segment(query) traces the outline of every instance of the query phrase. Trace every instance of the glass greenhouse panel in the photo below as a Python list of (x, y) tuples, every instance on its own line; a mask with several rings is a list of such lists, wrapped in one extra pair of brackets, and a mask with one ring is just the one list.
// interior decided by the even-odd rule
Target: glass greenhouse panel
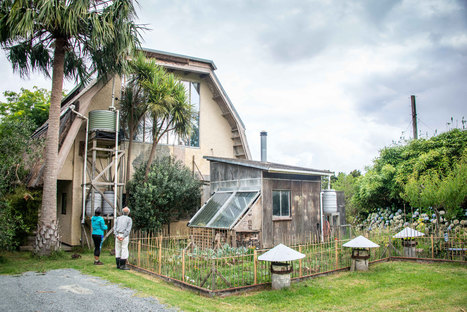
[(258, 194), (258, 192), (237, 192), (229, 202), (225, 206), (222, 210), (213, 221), (209, 223), (209, 227), (218, 228), (230, 228), (234, 223), (244, 212), (247, 209)]
[(209, 222), (216, 214), (219, 210), (225, 203), (232, 194), (232, 192), (224, 192), (222, 193), (215, 193), (201, 209), (194, 217), (189, 224), (192, 226), (206, 226)]

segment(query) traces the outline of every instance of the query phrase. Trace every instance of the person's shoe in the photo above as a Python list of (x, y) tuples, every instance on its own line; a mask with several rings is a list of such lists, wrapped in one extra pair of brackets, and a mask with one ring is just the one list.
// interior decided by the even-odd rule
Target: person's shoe
[(120, 270), (129, 270), (131, 269), (126, 266), (126, 259), (120, 259)]
[(116, 258), (116, 263), (117, 269), (120, 269), (121, 265), (121, 261), (120, 263), (121, 258)]
[(98, 261), (94, 261), (94, 265), (103, 265), (102, 261), (101, 263), (100, 260), (96, 260)]

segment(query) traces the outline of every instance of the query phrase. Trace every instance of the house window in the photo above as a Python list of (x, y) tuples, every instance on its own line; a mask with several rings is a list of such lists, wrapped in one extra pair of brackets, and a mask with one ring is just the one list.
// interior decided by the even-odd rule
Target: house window
[[(181, 138), (175, 133), (171, 131), (163, 135), (160, 140), (160, 143), (170, 145), (181, 145), (195, 147), (199, 147), (199, 130), (200, 108), (200, 83), (188, 81), (180, 81), (184, 86), (188, 102), (192, 105), (194, 113), (192, 120), (193, 125), (191, 134), (189, 137)], [(134, 138), (135, 141), (152, 143), (153, 139), (153, 121), (150, 113), (148, 112), (140, 122)]]
[(288, 190), (273, 190), (273, 217), (290, 217), (290, 191)]
[(67, 193), (62, 193), (61, 200), (61, 214), (66, 215), (67, 198)]

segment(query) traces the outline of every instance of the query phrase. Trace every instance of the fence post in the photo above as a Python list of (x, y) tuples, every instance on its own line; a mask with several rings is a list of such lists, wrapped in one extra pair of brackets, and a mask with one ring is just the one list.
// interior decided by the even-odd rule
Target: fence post
[[(302, 277), (302, 259), (300, 259), (299, 262), (299, 277)], [(302, 246), (300, 245), (299, 245), (299, 251), (301, 254), (302, 250)]]
[(337, 270), (339, 268), (338, 261), (338, 240), (336, 236), (335, 241), (335, 264)]
[(158, 272), (160, 276), (161, 274), (162, 258), (162, 235), (160, 235), (159, 240), (159, 265)]
[(185, 281), (185, 251), (183, 248), (182, 253), (182, 281)]
[(138, 240), (138, 245), (137, 249), (138, 247), (137, 254), (137, 263), (138, 267), (140, 267), (140, 263), (141, 249), (141, 240)]
[(212, 291), (216, 290), (216, 279), (217, 275), (216, 268), (216, 263), (214, 258), (212, 261), (212, 269), (211, 273), (212, 281)]
[(254, 253), (254, 285), (258, 284), (257, 283), (257, 251), (255, 248)]
[(433, 234), (431, 234), (431, 247), (432, 255), (432, 259), (434, 259), (434, 241)]

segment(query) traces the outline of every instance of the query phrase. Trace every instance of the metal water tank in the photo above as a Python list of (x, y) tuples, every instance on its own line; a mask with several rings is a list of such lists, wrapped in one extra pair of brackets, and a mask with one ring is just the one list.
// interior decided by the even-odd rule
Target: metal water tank
[[(114, 210), (112, 207), (107, 201), (103, 200), (103, 215), (113, 215), (114, 211)], [(108, 191), (105, 191), (104, 193), (104, 197), (113, 203), (114, 201), (114, 191), (112, 190)]]
[(100, 131), (115, 132), (116, 130), (116, 112), (108, 110), (94, 110), (89, 112), (89, 130), (90, 132), (98, 130)]
[(331, 189), (327, 189), (323, 191), (323, 208), (324, 214), (328, 215), (331, 214), (336, 213), (338, 212), (337, 205), (337, 195), (335, 190)]
[[(95, 191), (94, 198), (94, 211), (102, 211), (102, 196), (100, 193), (96, 192)], [(86, 202), (86, 215), (88, 216), (92, 216), (91, 209), (91, 198), (92, 198), (91, 194), (90, 194)]]

